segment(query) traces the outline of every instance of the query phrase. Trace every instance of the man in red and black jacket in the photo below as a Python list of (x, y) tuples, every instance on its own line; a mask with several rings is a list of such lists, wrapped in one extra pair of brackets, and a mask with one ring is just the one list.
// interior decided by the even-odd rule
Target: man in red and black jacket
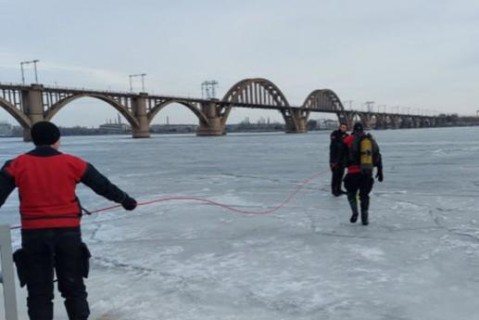
[(42, 121), (34, 124), (31, 129), (31, 135), (36, 148), (5, 163), (0, 172), (0, 207), (17, 186), (18, 188), (20, 203), (22, 246), (14, 255), (21, 286), (26, 284), (28, 293), (27, 302), (29, 318), (36, 320), (53, 320), (54, 270), (57, 277), (59, 290), (65, 301), (66, 310), (70, 320), (86, 320), (90, 313), (87, 299), (87, 293), (83, 278), (88, 276), (90, 254), (81, 237), (80, 223), (83, 210), (75, 193), (76, 185), (81, 182), (98, 194), (112, 201), (119, 203), (127, 210), (135, 210), (137, 201), (113, 184), (89, 163), (75, 156), (59, 152), (60, 142), (60, 131), (52, 122)]

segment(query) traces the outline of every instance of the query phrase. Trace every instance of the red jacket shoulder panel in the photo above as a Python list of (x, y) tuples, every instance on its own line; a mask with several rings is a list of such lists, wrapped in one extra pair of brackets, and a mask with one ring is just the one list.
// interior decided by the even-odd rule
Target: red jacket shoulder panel
[(22, 227), (28, 228), (70, 227), (79, 225), (79, 219), (81, 211), (75, 192), (76, 186), (87, 169), (87, 163), (78, 157), (66, 154), (59, 153), (51, 156), (39, 156), (28, 154), (21, 155), (12, 161), (10, 165), (6, 168), (7, 172), (12, 175), (18, 188), (21, 201), (20, 204), (20, 211), (22, 215)]

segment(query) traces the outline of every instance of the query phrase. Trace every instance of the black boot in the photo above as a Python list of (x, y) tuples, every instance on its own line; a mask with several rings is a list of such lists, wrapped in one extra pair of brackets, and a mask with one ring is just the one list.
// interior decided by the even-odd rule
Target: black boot
[(350, 222), (352, 223), (356, 223), (356, 222), (358, 218), (358, 213), (357, 211), (353, 211), (352, 216), (351, 214)]
[(365, 198), (361, 199), (361, 220), (363, 225), (368, 225), (369, 223), (368, 216), (369, 198)]
[(88, 302), (87, 303), (86, 298), (84, 299), (77, 299), (73, 300), (69, 299), (64, 302), (69, 320), (87, 320), (89, 316), (90, 312)]
[(362, 210), (361, 213), (361, 220), (363, 225), (367, 225), (369, 224), (368, 217), (368, 211), (366, 210)]
[(358, 217), (358, 206), (356, 198), (356, 195), (348, 193), (348, 201), (350, 205), (352, 211), (352, 215), (349, 222), (354, 223), (357, 221)]
[(339, 190), (337, 186), (333, 186), (335, 187), (332, 187), (332, 194), (337, 197), (341, 195), (340, 187)]

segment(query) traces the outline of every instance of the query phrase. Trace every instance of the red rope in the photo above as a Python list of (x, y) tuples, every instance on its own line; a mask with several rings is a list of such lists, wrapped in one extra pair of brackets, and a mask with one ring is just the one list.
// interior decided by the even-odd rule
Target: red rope
[[(155, 203), (170, 201), (194, 201), (201, 202), (220, 207), (233, 212), (241, 214), (256, 215), (265, 215), (273, 213), (278, 210), (282, 208), (291, 201), (294, 196), (306, 185), (321, 175), (329, 169), (326, 169), (315, 174), (311, 176), (304, 180), (294, 188), (283, 201), (273, 208), (261, 211), (255, 211), (245, 210), (239, 209), (229, 205), (218, 202), (205, 198), (193, 196), (184, 196), (180, 195), (166, 196), (161, 197), (148, 201), (138, 202), (138, 206), (142, 206), (149, 205)], [(91, 213), (97, 213), (110, 210), (121, 207), (119, 203), (118, 205), (109, 206), (91, 211)], [(20, 228), (20, 226), (14, 226), (10, 229), (15, 229)]]

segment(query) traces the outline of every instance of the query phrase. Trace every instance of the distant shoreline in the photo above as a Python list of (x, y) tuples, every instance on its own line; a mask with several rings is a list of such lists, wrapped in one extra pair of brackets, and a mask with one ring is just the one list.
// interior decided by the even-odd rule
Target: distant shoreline
[[(105, 128), (71, 127), (64, 127), (60, 126), (60, 130), (63, 136), (96, 136), (119, 135), (130, 135), (132, 134), (131, 130), (123, 128), (118, 130), (112, 129), (105, 130)], [(231, 133), (251, 133), (274, 132), (285, 132), (285, 125), (277, 123), (271, 124), (249, 124), (239, 123), (241, 124), (226, 125), (226, 134)], [(196, 134), (198, 125), (182, 124), (176, 125), (152, 125), (150, 131), (151, 134), (157, 135), (180, 134)], [(13, 126), (10, 134), (4, 134), (0, 135), (0, 138), (4, 138), (23, 137), (23, 128), (19, 126)], [(476, 121), (472, 121), (455, 123), (451, 123), (444, 126), (441, 128), (456, 127), (466, 127), (479, 126), (479, 117)], [(331, 131), (336, 129), (336, 126), (330, 126), (326, 127), (309, 127), (306, 131)], [(385, 128), (387, 129), (376, 129), (378, 130), (398, 130), (394, 128)], [(373, 127), (368, 130), (376, 130)], [(410, 129), (408, 128), (399, 128), (402, 129)]]

